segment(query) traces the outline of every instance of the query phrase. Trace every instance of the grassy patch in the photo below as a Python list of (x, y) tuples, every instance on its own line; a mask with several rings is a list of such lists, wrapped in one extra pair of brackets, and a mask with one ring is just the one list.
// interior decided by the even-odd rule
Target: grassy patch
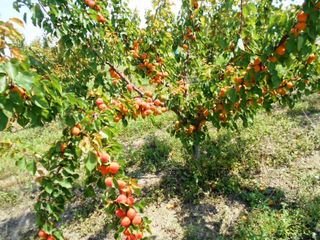
[(9, 192), (0, 190), (0, 209), (16, 205), (17, 203), (18, 198), (18, 194), (14, 192)]
[(1, 133), (0, 140), (0, 183), (13, 175), (18, 185), (12, 185), (7, 188), (12, 188), (25, 186), (31, 180), (31, 176), (27, 172), (20, 169), (15, 165), (16, 161), (22, 157), (26, 158), (28, 163), (28, 160), (34, 159), (36, 154), (40, 155), (46, 152), (49, 148), (51, 143), (57, 140), (61, 135), (61, 128), (58, 123), (54, 123), (44, 127), (30, 128), (18, 130), (13, 130)]
[(285, 208), (279, 210), (275, 210), (266, 206), (261, 208), (257, 208), (250, 212), (248, 216), (244, 215), (242, 217), (235, 235), (235, 239), (254, 239), (258, 240), (271, 239), (269, 240), (278, 239), (276, 240), (283, 239), (302, 239), (305, 235), (307, 231), (306, 227), (301, 223), (304, 218), (303, 214), (300, 209), (295, 211)]

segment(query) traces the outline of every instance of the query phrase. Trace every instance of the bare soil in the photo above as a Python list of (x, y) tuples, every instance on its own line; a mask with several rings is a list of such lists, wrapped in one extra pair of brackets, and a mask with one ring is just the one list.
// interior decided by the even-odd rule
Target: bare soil
[[(149, 235), (150, 239), (164, 240), (201, 239), (216, 239), (218, 235), (227, 235), (231, 232), (234, 225), (241, 215), (246, 212), (246, 204), (226, 196), (205, 196), (198, 204), (182, 203), (179, 199), (173, 198), (164, 200), (160, 202), (149, 205), (144, 214), (152, 220), (152, 235)], [(261, 187), (274, 187), (282, 190), (288, 198), (293, 199), (297, 198), (302, 192), (305, 194), (319, 194), (320, 190), (319, 184), (315, 184), (313, 189), (307, 189), (306, 186), (311, 186), (305, 183), (310, 180), (318, 183), (320, 178), (320, 152), (315, 152), (312, 156), (293, 162), (287, 166), (276, 168), (265, 167), (261, 169), (261, 172), (255, 176), (255, 180)], [(63, 226), (64, 232), (66, 239), (75, 240), (103, 240), (112, 239), (112, 232), (108, 233), (105, 227), (108, 222), (108, 217), (104, 212), (102, 206), (95, 208), (91, 207), (95, 204), (89, 201), (84, 202), (79, 198), (78, 202), (72, 204), (69, 208), (65, 217), (65, 226)], [(32, 194), (18, 199), (19, 203), (12, 207), (0, 208), (0, 240), (14, 240), (31, 239), (36, 229), (34, 224), (33, 203)], [(141, 177), (140, 182), (145, 186), (146, 190), (157, 187), (161, 180), (161, 176), (149, 174)], [(1, 186), (9, 184), (15, 181), (11, 176), (6, 179), (1, 179)]]

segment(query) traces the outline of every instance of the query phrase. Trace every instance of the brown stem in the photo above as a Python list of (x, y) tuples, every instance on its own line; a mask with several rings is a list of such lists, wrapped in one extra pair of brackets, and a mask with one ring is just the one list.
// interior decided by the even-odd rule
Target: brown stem
[(132, 83), (126, 76), (115, 68), (113, 64), (108, 61), (105, 61), (105, 63), (109, 66), (120, 76), (122, 80), (126, 82), (127, 84), (131, 84), (133, 87), (133, 88), (141, 97), (144, 96), (144, 92), (143, 92), (137, 87), (133, 84)]

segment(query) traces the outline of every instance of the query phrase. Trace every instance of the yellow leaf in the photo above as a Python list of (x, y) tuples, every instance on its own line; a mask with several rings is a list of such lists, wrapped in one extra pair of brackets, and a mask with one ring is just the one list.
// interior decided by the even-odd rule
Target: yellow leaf
[(24, 24), (23, 21), (17, 18), (10, 18), (9, 21), (15, 23), (21, 27), (24, 28)]

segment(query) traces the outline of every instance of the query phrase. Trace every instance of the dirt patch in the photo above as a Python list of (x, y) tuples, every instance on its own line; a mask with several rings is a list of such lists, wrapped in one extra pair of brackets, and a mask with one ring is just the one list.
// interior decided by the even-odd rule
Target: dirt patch
[(25, 201), (18, 205), (13, 208), (8, 208), (4, 210), (0, 210), (0, 239), (7, 240), (12, 240), (29, 239), (27, 238), (35, 229), (35, 216), (33, 212), (33, 203), (30, 201)]
[[(152, 235), (149, 235), (150, 239), (161, 240), (206, 239), (215, 239), (221, 235), (227, 236), (231, 233), (234, 226), (241, 215), (247, 211), (246, 206), (241, 202), (226, 196), (221, 196), (208, 195), (201, 200), (198, 204), (183, 203), (177, 198), (166, 199), (160, 202), (151, 204), (146, 210), (144, 214), (150, 218), (152, 222)], [(261, 169), (261, 172), (255, 176), (255, 181), (262, 185), (280, 189), (285, 192), (286, 196), (293, 199), (300, 195), (301, 191), (317, 195), (320, 191), (319, 185), (320, 173), (320, 153), (316, 152), (313, 156), (301, 159), (286, 166), (275, 168), (266, 167)], [(110, 219), (103, 209), (102, 204), (90, 202), (84, 202), (79, 198), (78, 202), (71, 205), (65, 217), (65, 223), (62, 227), (66, 239), (89, 240), (109, 240), (113, 239), (113, 232), (107, 230), (107, 225)], [(33, 201), (25, 198), (23, 202), (14, 207), (0, 210), (0, 239), (11, 240), (27, 239), (35, 233), (34, 217), (33, 210)], [(161, 181), (162, 175), (157, 175), (147, 174), (139, 177), (140, 184), (144, 185), (146, 191), (159, 185)], [(310, 181), (314, 184), (310, 186)], [(309, 187), (314, 185), (314, 189)]]
[(315, 186), (315, 188), (310, 189), (310, 181), (314, 186), (317, 181), (319, 184), (320, 176), (320, 152), (318, 151), (311, 156), (306, 158), (302, 158), (296, 161), (292, 162), (287, 166), (276, 168), (262, 168), (260, 173), (254, 177), (260, 185), (265, 186), (276, 188), (280, 189), (285, 192), (287, 197), (293, 200), (300, 196), (300, 192), (312, 192), (312, 194), (320, 193), (320, 188)]

